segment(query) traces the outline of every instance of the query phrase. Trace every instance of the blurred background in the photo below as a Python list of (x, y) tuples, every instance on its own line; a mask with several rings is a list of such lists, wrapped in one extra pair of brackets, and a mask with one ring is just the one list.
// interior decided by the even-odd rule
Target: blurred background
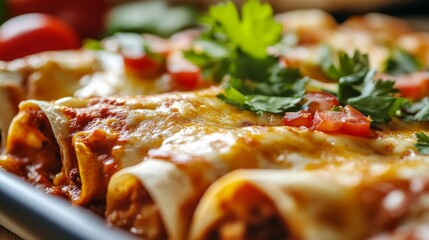
[[(16, 16), (28, 13), (45, 13), (61, 19), (71, 25), (78, 32), (80, 39), (91, 38), (100, 38), (111, 34), (117, 31), (125, 31), (148, 32), (168, 37), (172, 32), (194, 25), (199, 11), (203, 11), (210, 5), (221, 1), (218, 0), (161, 0), (149, 1), (115, 0), (0, 0), (0, 23)], [(276, 12), (281, 12), (293, 9), (312, 8), (320, 8), (333, 14), (338, 21), (342, 21), (351, 15), (375, 12), (385, 13), (409, 19), (422, 28), (429, 28), (425, 18), (429, 13), (424, 0), (361, 0), (357, 1), (343, 0), (269, 0)], [(234, 0), (237, 4), (241, 4), (246, 0)]]

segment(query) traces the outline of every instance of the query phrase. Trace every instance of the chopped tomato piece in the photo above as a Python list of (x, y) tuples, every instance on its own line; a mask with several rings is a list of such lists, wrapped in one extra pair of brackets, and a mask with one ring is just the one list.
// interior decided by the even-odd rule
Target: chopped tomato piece
[(403, 97), (407, 97), (412, 99), (417, 100), (429, 95), (429, 72), (417, 72), (414, 73), (403, 75), (393, 77), (395, 80), (396, 78), (394, 87), (400, 90), (400, 92)]
[(313, 122), (312, 129), (321, 131), (326, 132), (337, 132), (345, 134), (353, 135), (358, 136), (367, 137), (371, 134), (370, 125), (371, 121), (370, 118), (365, 116), (361, 113), (349, 105), (347, 105), (339, 111), (326, 110), (315, 113)]
[(303, 126), (309, 128), (312, 126), (313, 120), (313, 116), (311, 112), (303, 110), (296, 112), (286, 112), (282, 120), (283, 120), (284, 125), (288, 126), (299, 127)]
[(342, 126), (342, 120), (345, 116), (344, 112), (338, 111), (324, 110), (326, 111), (318, 111), (314, 114), (314, 118), (313, 122), (312, 129), (321, 131), (326, 132), (335, 132), (340, 130)]
[(161, 73), (163, 68), (164, 68), (164, 65), (162, 60), (155, 60), (146, 54), (143, 54), (139, 56), (128, 56), (123, 54), (124, 63), (126, 68), (132, 71), (149, 77), (152, 76), (156, 76), (156, 75)]
[(326, 92), (309, 92), (305, 94), (303, 102), (305, 109), (309, 111), (314, 114), (316, 111), (320, 111), (329, 110), (336, 106), (339, 106), (339, 102), (336, 96)]
[(140, 75), (144, 77), (154, 77), (160, 75), (165, 72), (165, 60), (170, 48), (164, 39), (150, 35), (142, 35), (134, 33), (119, 33), (103, 40), (101, 43), (102, 48), (111, 52), (116, 52), (122, 56), (126, 70), (131, 73)]
[(176, 84), (179, 89), (187, 90), (191, 90), (196, 89), (199, 83), (200, 73), (199, 71), (184, 71), (182, 72), (178, 72), (170, 73), (171, 78), (175, 84)]
[(201, 76), (200, 69), (196, 66), (190, 62), (186, 60), (180, 52), (173, 52), (167, 59), (167, 70), (169, 73), (173, 83), (178, 89), (185, 90), (192, 90), (198, 87), (201, 80)]
[(346, 113), (346, 117), (344, 120), (341, 130), (342, 133), (358, 136), (367, 137), (369, 136), (371, 132), (370, 127), (371, 123), (371, 119), (360, 112), (351, 106), (347, 104), (344, 108)]

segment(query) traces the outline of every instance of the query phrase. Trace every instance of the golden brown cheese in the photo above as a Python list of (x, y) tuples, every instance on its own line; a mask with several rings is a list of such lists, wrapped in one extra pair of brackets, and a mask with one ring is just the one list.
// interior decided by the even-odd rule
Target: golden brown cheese
[[(209, 186), (219, 178), (236, 169), (248, 168), (283, 169), (311, 169), (360, 166), (373, 162), (382, 163), (420, 161), (423, 157), (415, 152), (413, 130), (407, 131), (413, 125), (402, 125), (395, 123), (376, 133), (372, 139), (323, 133), (302, 128), (282, 127), (281, 116), (268, 114), (260, 115), (247, 111), (240, 110), (219, 100), (214, 96), (221, 91), (218, 87), (196, 92), (167, 94), (143, 97), (94, 98), (88, 99), (65, 98), (54, 102), (36, 101), (25, 101), (20, 106), (20, 112), (12, 123), (5, 151), (0, 160), (2, 167), (23, 177), (49, 193), (64, 195), (77, 204), (86, 205), (105, 200), (107, 187), (111, 176), (119, 170), (124, 169), (115, 179), (133, 175), (136, 180), (127, 187), (116, 188), (121, 181), (113, 180), (108, 195), (108, 219), (113, 223), (143, 234), (153, 234), (147, 232), (149, 222), (136, 221), (136, 212), (143, 211), (145, 216), (153, 216), (153, 221), (158, 222), (156, 235), (163, 236), (163, 227), (169, 236), (175, 236), (179, 239), (187, 235), (192, 214), (201, 197)], [(127, 200), (127, 196), (141, 196), (146, 201)], [(423, 124), (414, 128), (428, 131), (429, 127)], [(134, 202), (126, 207), (126, 202)], [(134, 206), (129, 215), (130, 206)], [(124, 192), (137, 194), (120, 194)], [(154, 171), (153, 166), (160, 170)]]
[[(245, 209), (254, 206), (258, 208), (252, 212), (260, 212), (267, 208), (274, 208), (274, 211), (269, 211), (269, 215), (282, 225), (271, 225), (273, 232), (282, 230), (288, 233), (287, 239), (330, 239), (364, 239), (375, 237), (389, 236), (391, 232), (395, 233), (405, 232), (409, 236), (413, 236), (413, 231), (425, 223), (427, 215), (427, 207), (421, 203), (426, 202), (429, 191), (427, 174), (428, 168), (427, 160), (415, 162), (401, 163), (370, 163), (366, 165), (349, 168), (322, 169), (314, 171), (262, 170), (243, 170), (235, 171), (218, 180), (205, 193), (196, 210), (191, 229), (190, 239), (208, 239), (214, 234), (221, 234), (232, 219), (241, 226), (241, 230), (234, 230), (239, 234), (237, 239), (249, 239), (245, 237), (254, 226), (252, 217), (237, 213), (233, 208), (240, 208)], [(260, 202), (256, 204), (251, 201), (236, 201), (235, 195), (247, 190), (249, 187), (255, 190), (252, 199)], [(415, 232), (414, 239), (420, 239), (422, 233)], [(261, 197), (269, 200), (257, 199)]]
[(0, 104), (2, 115), (0, 115), (0, 130), (5, 137), (11, 120), (11, 116), (17, 115), (18, 106), (19, 102), (27, 99), (46, 100), (54, 100), (65, 97), (73, 96), (82, 98), (86, 97), (107, 96), (129, 96), (144, 95), (168, 92), (173, 90), (173, 85), (170, 78), (162, 72), (157, 75), (149, 77), (139, 75), (127, 70), (124, 64), (122, 56), (116, 53), (104, 51), (99, 51), (80, 50), (76, 51), (68, 51), (46, 52), (29, 56), (9, 62), (0, 62)]
[[(237, 169), (286, 169), (301, 170), (334, 169), (357, 169), (377, 163), (387, 165), (391, 164), (421, 162), (428, 161), (427, 157), (416, 153), (414, 145), (416, 139), (411, 131), (400, 130), (401, 127), (394, 124), (372, 139), (342, 135), (326, 134), (318, 131), (280, 126), (251, 126), (233, 129), (218, 129), (211, 133), (208, 128), (194, 127), (186, 128), (165, 139), (160, 147), (150, 150), (145, 161), (136, 165), (122, 170), (114, 175), (109, 185), (107, 201), (107, 218), (113, 224), (117, 224), (118, 219), (112, 216), (120, 215), (129, 222), (133, 217), (125, 213), (130, 209), (120, 204), (125, 201), (123, 192), (128, 191), (120, 182), (131, 178), (136, 185), (135, 177), (140, 179), (140, 184), (149, 194), (158, 207), (160, 215), (170, 239), (186, 239), (187, 233), (194, 210), (199, 204), (201, 196), (205, 195), (207, 188), (221, 177)], [(126, 229), (148, 228), (143, 224), (131, 225)], [(421, 130), (429, 131), (429, 126), (420, 125)], [(132, 205), (134, 210), (139, 204), (136, 202)], [(180, 193), (174, 190), (180, 186)]]
[[(44, 188), (61, 187), (65, 195), (77, 204), (87, 204), (93, 199), (104, 199), (106, 187), (110, 176), (119, 169), (133, 165), (143, 160), (149, 150), (160, 146), (165, 139), (184, 129), (198, 127), (209, 132), (216, 131), (221, 128), (234, 128), (252, 125), (281, 125), (280, 116), (260, 115), (238, 109), (223, 102), (215, 97), (220, 90), (215, 88), (195, 93), (180, 93), (147, 97), (98, 98), (92, 99), (62, 99), (55, 102), (33, 101), (23, 102), (20, 106), (20, 112), (12, 123), (6, 145), (5, 152), (1, 161), (3, 166), (15, 165), (6, 162), (14, 162), (19, 164), (24, 177), (33, 182), (29, 177), (31, 166), (39, 166), (39, 155), (44, 156), (51, 165), (58, 164), (62, 165), (62, 169), (43, 169), (35, 172), (50, 181)], [(45, 133), (52, 128), (53, 135)]]
[[(302, 128), (282, 127), (281, 116), (268, 114), (260, 115), (238, 109), (219, 100), (214, 96), (220, 92), (219, 87), (195, 92), (179, 93), (142, 97), (127, 97), (83, 99), (67, 98), (54, 102), (36, 101), (25, 101), (20, 106), (20, 112), (12, 123), (5, 152), (0, 158), (0, 165), (7, 170), (15, 172), (49, 193), (65, 195), (76, 204), (87, 205), (96, 200), (103, 201), (107, 193), (107, 218), (112, 224), (120, 226), (146, 237), (167, 235), (172, 239), (186, 239), (190, 228), (193, 214), (207, 188), (225, 175), (238, 169), (248, 168), (257, 169), (291, 169), (295, 171), (305, 171), (323, 169), (336, 169), (351, 170), (363, 168), (369, 165), (380, 166), (403, 163), (426, 162), (428, 157), (416, 153), (414, 131), (429, 132), (428, 124), (417, 125), (393, 122), (374, 134), (372, 139), (335, 134), (327, 134)], [(233, 235), (235, 223), (221, 231), (226, 236)], [(266, 219), (271, 219), (268, 213), (275, 213), (268, 207)], [(137, 221), (142, 216), (148, 221)], [(124, 181), (131, 183), (123, 185)], [(154, 228), (154, 232), (148, 230)]]

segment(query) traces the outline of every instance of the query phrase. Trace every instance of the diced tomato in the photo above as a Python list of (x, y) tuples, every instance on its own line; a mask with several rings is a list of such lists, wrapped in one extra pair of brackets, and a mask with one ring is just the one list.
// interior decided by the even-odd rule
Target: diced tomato
[(169, 73), (173, 83), (178, 89), (183, 90), (192, 90), (198, 87), (200, 83), (201, 79), (201, 75), (200, 70), (198, 67), (186, 60), (180, 52), (173, 52), (167, 59), (167, 70)]
[(312, 129), (321, 131), (326, 132), (337, 132), (351, 135), (364, 137), (368, 137), (371, 133), (370, 126), (371, 121), (370, 118), (365, 116), (361, 113), (349, 105), (347, 105), (339, 111), (326, 110), (315, 113), (313, 122)]
[(344, 120), (343, 127), (342, 125), (341, 132), (343, 133), (358, 136), (367, 137), (369, 136), (371, 132), (370, 127), (371, 123), (371, 119), (360, 112), (351, 106), (347, 104), (344, 108), (346, 112), (347, 116)]
[(198, 71), (184, 71), (180, 72), (176, 72), (170, 73), (171, 78), (176, 85), (178, 89), (185, 90), (191, 90), (196, 89), (199, 83), (200, 72)]
[(312, 126), (313, 122), (313, 116), (311, 112), (304, 110), (300, 110), (302, 111), (294, 112), (286, 112), (282, 120), (283, 120), (284, 125), (288, 126), (299, 127), (303, 126), (309, 128)]
[(304, 98), (303, 103), (305, 107), (305, 110), (307, 110), (314, 114), (317, 111), (321, 112), (319, 111), (329, 110), (336, 106), (339, 106), (339, 102), (335, 95), (325, 92), (309, 92), (305, 94)]
[(146, 53), (142, 55), (136, 57), (132, 56), (123, 55), (124, 63), (126, 68), (134, 72), (148, 77), (155, 76), (160, 73), (161, 73), (164, 66), (162, 59), (158, 61), (153, 59), (149, 56)]
[(403, 97), (407, 97), (412, 99), (417, 100), (429, 95), (429, 72), (417, 72), (415, 73), (391, 77), (396, 80), (394, 87), (400, 90), (400, 92)]
[(152, 77), (157, 76), (165, 72), (165, 60), (170, 48), (166, 40), (152, 35), (142, 35), (134, 33), (119, 33), (107, 38), (102, 41), (102, 46), (105, 50), (119, 53), (123, 58), (126, 69), (133, 73), (146, 77)]
[(313, 122), (312, 129), (317, 130), (324, 132), (335, 132), (340, 130), (342, 126), (342, 120), (345, 116), (344, 112), (340, 111), (336, 111), (327, 110), (323, 111), (318, 111), (314, 114), (314, 118)]

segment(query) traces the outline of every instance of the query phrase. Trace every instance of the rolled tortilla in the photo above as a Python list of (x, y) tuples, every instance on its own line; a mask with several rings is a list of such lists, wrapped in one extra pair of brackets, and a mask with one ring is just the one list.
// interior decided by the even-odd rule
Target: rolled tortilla
[[(419, 214), (427, 216), (429, 212), (422, 201), (429, 195), (427, 184), (429, 180), (427, 162), (401, 164), (371, 164), (366, 167), (338, 170), (325, 169), (314, 171), (266, 170), (241, 170), (232, 172), (215, 182), (207, 191), (202, 198), (195, 212), (191, 227), (190, 239), (316, 239), (320, 240), (351, 239), (365, 239), (381, 232), (394, 230), (401, 225), (401, 229), (408, 224), (408, 218), (421, 219), (421, 224), (428, 221), (416, 216)], [(265, 235), (258, 235), (258, 229), (264, 229)], [(276, 236), (270, 235), (277, 232)]]
[(168, 92), (172, 90), (169, 79), (160, 75), (149, 77), (132, 74), (125, 68), (122, 56), (116, 53), (104, 51), (74, 50), (76, 51), (61, 51), (45, 52), (8, 62), (4, 62), (0, 61), (0, 97), (2, 101), (0, 103), (0, 126), (3, 136), (7, 136), (8, 127), (11, 121), (11, 116), (17, 115), (18, 105), (21, 101), (29, 99), (40, 100), (55, 100), (66, 97), (82, 97), (129, 96), (144, 95)]
[(5, 151), (0, 162), (0, 166), (20, 175), (47, 191), (65, 195), (76, 204), (85, 205), (94, 200), (104, 201), (107, 184), (111, 175), (120, 169), (140, 162), (145, 158), (149, 150), (160, 146), (165, 139), (180, 131), (189, 132), (197, 132), (204, 128), (207, 133), (223, 128), (234, 128), (250, 125), (281, 125), (280, 116), (260, 115), (238, 109), (223, 102), (214, 96), (221, 90), (213, 88), (204, 91), (189, 93), (180, 93), (141, 97), (125, 97), (82, 99), (66, 98), (51, 102), (31, 100), (20, 103), (20, 111), (12, 122), (7, 140)]
[(4, 145), (10, 123), (12, 119), (18, 112), (18, 104), (23, 100), (29, 99), (48, 100), (52, 100), (67, 96), (73, 96), (75, 91), (81, 87), (80, 79), (84, 76), (94, 72), (96, 59), (94, 53), (89, 51), (59, 51), (55, 52), (45, 52), (9, 62), (0, 62), (0, 130), (2, 134), (2, 145)]
[[(392, 145), (399, 137), (410, 138), (410, 133), (397, 134), (393, 140), (390, 135), (382, 136), (378, 139), (370, 139), (339, 135), (331, 135), (305, 129), (282, 127), (250, 126), (233, 129), (219, 129), (214, 132), (207, 132), (202, 129), (184, 129), (165, 139), (161, 146), (150, 150), (145, 160), (137, 165), (121, 170), (112, 176), (107, 193), (107, 206), (106, 217), (111, 224), (124, 228), (149, 239), (158, 239), (152, 235), (146, 235), (149, 229), (154, 229), (149, 220), (145, 221), (137, 221), (144, 215), (148, 219), (157, 219), (158, 229), (165, 231), (162, 236), (166, 235), (172, 239), (187, 239), (193, 213), (203, 195), (209, 186), (226, 174), (237, 169), (293, 169), (297, 170), (335, 168), (347, 168), (364, 166), (370, 163), (380, 163), (424, 161), (425, 157), (417, 154), (409, 154), (413, 149), (413, 143), (404, 141), (400, 144)], [(150, 214), (147, 209), (158, 209)], [(139, 201), (135, 196), (144, 196)], [(158, 166), (165, 166), (164, 171)]]

